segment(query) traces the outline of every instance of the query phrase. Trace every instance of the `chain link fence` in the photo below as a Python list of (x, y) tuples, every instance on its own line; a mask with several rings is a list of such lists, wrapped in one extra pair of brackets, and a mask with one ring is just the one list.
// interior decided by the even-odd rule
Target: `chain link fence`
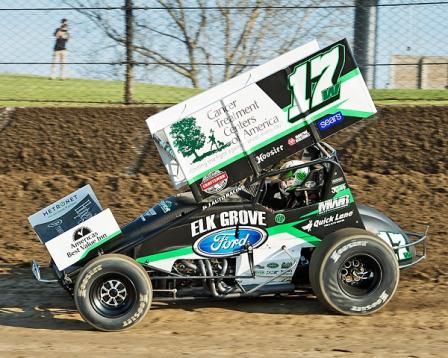
[(313, 39), (317, 39), (322, 47), (342, 38), (348, 38), (369, 88), (374, 89), (373, 94), (382, 100), (447, 100), (448, 72), (448, 29), (445, 24), (448, 13), (448, 1), (386, 0), (317, 0), (291, 1), (256, 0), (231, 1), (173, 0), (70, 0), (64, 1), (38, 0), (31, 2), (23, 0), (3, 0), (0, 6), (2, 25), (0, 33), (0, 105), (10, 106), (50, 104), (54, 105), (139, 104), (167, 105), (176, 103)]

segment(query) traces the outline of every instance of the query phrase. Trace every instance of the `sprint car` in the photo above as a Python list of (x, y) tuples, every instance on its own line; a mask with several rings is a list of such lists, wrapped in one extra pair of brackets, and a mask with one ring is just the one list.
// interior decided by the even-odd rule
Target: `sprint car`
[[(77, 307), (84, 320), (101, 331), (113, 331), (126, 329), (141, 321), (150, 308), (152, 300), (181, 300), (207, 297), (221, 299), (272, 294), (292, 294), (295, 290), (310, 287), (321, 302), (330, 309), (343, 314), (364, 315), (378, 311), (391, 299), (395, 292), (399, 281), (399, 269), (409, 267), (424, 259), (426, 234), (406, 232), (384, 214), (366, 205), (356, 204), (337, 157), (335, 150), (325, 143), (319, 143), (317, 158), (292, 169), (308, 166), (310, 170), (299, 191), (317, 194), (318, 200), (302, 207), (273, 210), (265, 200), (267, 184), (283, 172), (275, 169), (231, 189), (228, 194), (206, 204), (196, 202), (189, 191), (163, 200), (134, 220), (121, 228), (121, 234), (108, 241), (62, 272), (53, 263), (52, 267), (59, 283), (73, 295)], [(34, 262), (33, 271), (38, 279), (42, 280), (38, 264)]]
[[(126, 225), (119, 227), (109, 209), (103, 211), (92, 190), (84, 187), (29, 217), (31, 224), (53, 258), (51, 266), (58, 282), (71, 293), (82, 318), (95, 328), (105, 331), (119, 331), (133, 326), (142, 320), (150, 308), (152, 300), (176, 300), (206, 298), (222, 299), (277, 294), (292, 294), (298, 290), (311, 288), (322, 304), (340, 314), (365, 315), (378, 311), (391, 299), (397, 289), (400, 268), (413, 266), (425, 258), (427, 229), (422, 233), (406, 232), (384, 214), (371, 207), (356, 203), (335, 151), (324, 139), (374, 114), (376, 109), (350, 50), (348, 42), (344, 39), (322, 49), (313, 41), (148, 118), (147, 124), (175, 189), (188, 186), (190, 190), (163, 200)], [(276, 185), (284, 173), (306, 168), (295, 191), (294, 206), (286, 203)], [(285, 168), (277, 165), (292, 155), (302, 155), (309, 153), (307, 160)], [(32, 268), (37, 279), (43, 281), (38, 263), (33, 262)]]

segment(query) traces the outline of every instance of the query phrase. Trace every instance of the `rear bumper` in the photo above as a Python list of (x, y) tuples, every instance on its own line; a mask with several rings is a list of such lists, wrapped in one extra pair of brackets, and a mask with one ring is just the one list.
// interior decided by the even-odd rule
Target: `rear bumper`
[(426, 258), (426, 252), (427, 248), (426, 241), (429, 228), (427, 224), (424, 233), (420, 233), (405, 231), (405, 235), (406, 234), (410, 242), (404, 245), (396, 246), (392, 248), (396, 253), (400, 249), (413, 247), (415, 250), (415, 254), (411, 262), (406, 262), (402, 264), (398, 264), (400, 269), (408, 268), (414, 266)]

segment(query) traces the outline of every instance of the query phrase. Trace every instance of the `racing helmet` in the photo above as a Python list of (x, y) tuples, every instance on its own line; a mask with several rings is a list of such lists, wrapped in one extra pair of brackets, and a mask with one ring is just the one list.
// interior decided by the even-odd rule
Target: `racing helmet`
[[(291, 170), (287, 171), (281, 174), (280, 179), (280, 190), (284, 193), (289, 193), (293, 191), (301, 185), (307, 177), (309, 175), (310, 171), (309, 167), (298, 168), (300, 169)], [(292, 160), (282, 165), (280, 169), (285, 169), (303, 164), (306, 162), (299, 160)]]

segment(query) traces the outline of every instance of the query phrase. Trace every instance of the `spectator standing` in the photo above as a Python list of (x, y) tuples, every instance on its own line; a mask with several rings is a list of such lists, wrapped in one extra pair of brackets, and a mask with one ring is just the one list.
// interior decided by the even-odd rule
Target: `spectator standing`
[(51, 75), (51, 79), (56, 79), (56, 67), (59, 62), (60, 68), (60, 74), (59, 79), (62, 80), (64, 79), (64, 66), (66, 62), (67, 57), (67, 53), (66, 44), (70, 36), (68, 30), (68, 24), (67, 19), (63, 18), (61, 22), (60, 26), (55, 30), (54, 35), (56, 38), (53, 54), (52, 60)]

